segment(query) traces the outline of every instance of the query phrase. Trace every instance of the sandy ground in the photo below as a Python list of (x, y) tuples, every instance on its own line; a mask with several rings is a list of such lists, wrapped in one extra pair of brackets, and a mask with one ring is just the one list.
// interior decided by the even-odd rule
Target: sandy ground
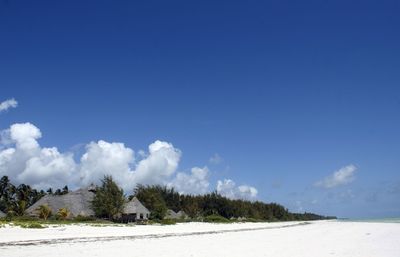
[(43, 229), (24, 229), (16, 227), (0, 228), (0, 257), (51, 256), (66, 256), (70, 257), (89, 256), (138, 256), (142, 257), (153, 256), (161, 257), (165, 256), (178, 257), (200, 256), (204, 257), (243, 256), (255, 257), (260, 256), (294, 257), (298, 256), (311, 257), (336, 256), (347, 257), (400, 257), (400, 223), (376, 223), (319, 221), (306, 224), (299, 222), (217, 224), (197, 223), (190, 223), (166, 226), (147, 226), (101, 227), (70, 225), (54, 227)]

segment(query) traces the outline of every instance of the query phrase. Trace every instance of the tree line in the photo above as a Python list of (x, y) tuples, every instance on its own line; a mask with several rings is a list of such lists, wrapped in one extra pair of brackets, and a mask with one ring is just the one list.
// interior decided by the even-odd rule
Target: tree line
[[(133, 190), (133, 195), (128, 196), (129, 201), (135, 196), (151, 212), (150, 219), (157, 220), (162, 220), (166, 215), (168, 208), (176, 212), (183, 210), (191, 219), (200, 219), (210, 216), (220, 216), (227, 219), (236, 219), (240, 218), (249, 220), (278, 221), (303, 220), (314, 220), (332, 218), (311, 213), (294, 213), (290, 212), (282, 205), (275, 203), (266, 203), (259, 201), (251, 201), (239, 199), (230, 199), (221, 195), (216, 191), (202, 195), (181, 194), (174, 189), (166, 186), (156, 185), (143, 185), (139, 184)], [(23, 216), (26, 209), (32, 205), (42, 197), (49, 194), (56, 195), (60, 195), (68, 193), (68, 186), (54, 191), (50, 187), (47, 191), (41, 190), (39, 191), (26, 184), (21, 184), (15, 187), (6, 175), (0, 179), (0, 210), (6, 213), (10, 213), (14, 215)], [(122, 213), (126, 199), (123, 191), (115, 182), (111, 176), (105, 176), (101, 181), (101, 185), (96, 187), (94, 199), (91, 204), (96, 217), (101, 218), (113, 219)], [(68, 216), (68, 214), (62, 215), (69, 210), (59, 210), (62, 216)], [(43, 208), (43, 213), (46, 214), (47, 210)], [(47, 216), (51, 215), (50, 211)]]
[(201, 217), (206, 217), (212, 215), (219, 215), (227, 219), (236, 218), (240, 218), (270, 221), (310, 220), (328, 219), (333, 217), (328, 217), (311, 213), (294, 213), (290, 212), (282, 205), (275, 203), (266, 203), (259, 201), (251, 201), (239, 199), (230, 199), (219, 194), (215, 191), (204, 195), (197, 195), (181, 194), (173, 188), (157, 185), (137, 185), (131, 198), (135, 196), (151, 211), (151, 218), (156, 219), (162, 219), (165, 215), (167, 210), (171, 209), (176, 212), (182, 210), (193, 219)]
[(25, 184), (21, 184), (17, 186), (13, 185), (8, 177), (9, 176), (3, 176), (0, 180), (0, 210), (6, 213), (10, 213), (15, 215), (20, 216), (24, 215), (26, 209), (28, 208), (41, 198), (47, 194), (52, 195), (61, 195), (65, 194), (69, 192), (68, 186), (64, 186), (62, 189), (58, 189), (54, 190), (50, 187), (47, 191), (34, 189), (29, 185)]

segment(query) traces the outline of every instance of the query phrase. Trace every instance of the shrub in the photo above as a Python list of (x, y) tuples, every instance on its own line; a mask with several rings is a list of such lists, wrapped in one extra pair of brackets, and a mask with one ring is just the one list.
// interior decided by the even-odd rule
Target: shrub
[(82, 222), (95, 221), (96, 219), (97, 218), (86, 216), (79, 215), (77, 216), (72, 220), (78, 222)]
[(22, 222), (30, 222), (34, 221), (32, 222), (38, 221), (38, 218), (29, 216), (16, 216), (12, 218), (13, 221)]
[(193, 220), (189, 218), (183, 218), (185, 219), (180, 218), (182, 219), (176, 219), (176, 222), (179, 223), (186, 223), (194, 221), (195, 220)]
[(46, 227), (41, 225), (40, 223), (36, 222), (31, 222), (27, 223), (16, 223), (16, 225), (18, 225), (22, 228), (28, 228), (37, 229), (46, 228)]
[(254, 222), (252, 223), (261, 222), (266, 222), (263, 220), (252, 218), (246, 218), (242, 221), (249, 222)]
[(213, 214), (215, 215), (210, 215), (205, 217), (203, 221), (205, 222), (216, 223), (230, 223), (231, 221), (227, 219), (226, 218), (219, 215), (217, 215)]
[(165, 225), (173, 225), (177, 223), (176, 220), (170, 219), (162, 219), (164, 220), (160, 220), (160, 224)]
[(6, 215), (5, 219), (7, 220), (5, 221), (9, 221), (13, 220), (14, 216), (15, 218), (15, 212), (13, 210), (9, 210)]

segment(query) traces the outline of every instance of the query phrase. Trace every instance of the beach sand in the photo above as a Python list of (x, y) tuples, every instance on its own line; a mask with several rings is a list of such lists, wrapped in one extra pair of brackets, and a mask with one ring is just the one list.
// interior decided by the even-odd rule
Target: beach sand
[(71, 225), (50, 227), (45, 229), (24, 229), (17, 227), (6, 227), (0, 228), (0, 257), (47, 256), (66, 256), (70, 257), (89, 256), (138, 256), (142, 257), (155, 256), (160, 257), (164, 256), (183, 257), (195, 256), (210, 257), (241, 257), (246, 256), (253, 257), (262, 256), (293, 257), (299, 256), (310, 257), (332, 256), (351, 257), (400, 257), (400, 223), (388, 223), (346, 222), (334, 221), (317, 221), (308, 223), (300, 222), (253, 223), (218, 224), (200, 223), (186, 223), (164, 226), (157, 225), (117, 226), (98, 227), (86, 225)]

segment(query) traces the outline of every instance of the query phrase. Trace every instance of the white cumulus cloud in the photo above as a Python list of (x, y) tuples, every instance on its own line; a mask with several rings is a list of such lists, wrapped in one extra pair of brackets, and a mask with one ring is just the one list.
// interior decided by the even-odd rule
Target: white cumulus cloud
[(315, 186), (319, 187), (328, 188), (332, 188), (348, 184), (354, 180), (355, 178), (354, 174), (357, 170), (357, 167), (351, 164), (344, 167), (336, 171), (331, 175), (327, 177), (322, 180), (315, 182)]
[(5, 135), (9, 134), (9, 138), (11, 142), (15, 142), (17, 148), (25, 150), (35, 150), (40, 147), (39, 146), (37, 139), (41, 138), (42, 135), (40, 130), (35, 126), (30, 123), (22, 123), (18, 124), (13, 124), (8, 131), (7, 129), (5, 133)]
[(135, 172), (135, 178), (137, 183), (148, 184), (166, 184), (166, 182), (177, 170), (181, 155), (181, 151), (173, 146), (171, 143), (169, 143), (157, 140), (153, 143), (149, 145), (149, 153), (146, 158), (145, 158), (138, 163)]
[(13, 98), (6, 100), (0, 103), (0, 112), (2, 112), (8, 110), (10, 108), (16, 108), (18, 106), (18, 102)]
[(11, 179), (20, 183), (29, 183), (35, 187), (40, 188), (45, 188), (51, 186), (59, 187), (63, 185), (67, 184), (75, 171), (75, 163), (71, 154), (63, 154), (59, 153), (58, 149), (54, 147), (50, 148), (41, 148), (37, 140), (41, 137), (41, 132), (37, 127), (30, 123), (13, 124), (9, 129), (2, 132), (3, 137), (2, 142), (6, 142), (6, 148), (0, 151), (0, 175), (8, 175)]
[(233, 180), (229, 179), (224, 179), (223, 181), (219, 180), (217, 182), (217, 192), (222, 195), (229, 198), (234, 199), (253, 199), (257, 197), (258, 192), (256, 188), (251, 186), (245, 185), (236, 186), (236, 184)]
[[(0, 144), (0, 176), (8, 175), (13, 183), (22, 183), (29, 184), (38, 189), (59, 188), (67, 185), (72, 189), (87, 185), (91, 183), (99, 183), (104, 175), (112, 175), (115, 180), (127, 193), (131, 192), (138, 183), (150, 185), (158, 184), (175, 187), (179, 193), (196, 194), (203, 194), (209, 192), (209, 176), (210, 172), (207, 167), (193, 167), (189, 173), (177, 171), (182, 153), (169, 142), (157, 140), (149, 145), (147, 152), (142, 150), (138, 151), (137, 158), (134, 150), (119, 142), (108, 142), (104, 140), (94, 141), (86, 144), (84, 153), (77, 160), (71, 152), (60, 152), (57, 147), (42, 147), (38, 141), (42, 136), (41, 130), (31, 123), (18, 123), (12, 125), (7, 129), (0, 132), (1, 139)], [(218, 181), (217, 191), (231, 198), (251, 199), (256, 197), (258, 191), (253, 187), (245, 185), (236, 186), (232, 180)]]
[(209, 190), (209, 182), (208, 178), (209, 174), (209, 169), (206, 167), (201, 168), (197, 167), (191, 168), (191, 173), (187, 174), (182, 172), (177, 173), (175, 178), (169, 185), (170, 187), (174, 187), (179, 193), (184, 194), (206, 194)]
[(83, 185), (87, 185), (91, 183), (96, 183), (106, 175), (112, 175), (116, 182), (126, 190), (130, 187), (133, 187), (133, 172), (129, 166), (134, 162), (134, 152), (132, 149), (128, 148), (122, 143), (117, 143), (115, 142), (111, 143), (101, 140), (97, 142), (92, 142), (86, 145), (86, 151), (82, 156), (80, 160), (79, 170), (80, 182)]
[(48, 188), (53, 186), (59, 188), (67, 184), (77, 184), (73, 180), (76, 176), (76, 166), (72, 154), (67, 153), (65, 154), (60, 153), (57, 148), (53, 147), (54, 148), (42, 148), (38, 154), (29, 158), (25, 163), (25, 168), (17, 176), (17, 180), (22, 182), (26, 181), (38, 188)]
[[(135, 162), (135, 152), (130, 148), (119, 142), (107, 142), (103, 140), (88, 143), (85, 148), (85, 152), (81, 157), (79, 162), (75, 161), (72, 153), (60, 153), (56, 147), (45, 148), (40, 146), (38, 141), (42, 135), (40, 129), (30, 123), (19, 123), (11, 125), (9, 129), (1, 131), (0, 152), (0, 176), (7, 175), (13, 182), (29, 184), (36, 188), (61, 187), (67, 184), (72, 188), (99, 182), (104, 175), (112, 175), (118, 184), (127, 191), (131, 191), (137, 183), (146, 184), (161, 184), (166, 185), (174, 179), (182, 152), (170, 143), (157, 140), (149, 145), (148, 153), (142, 152), (140, 161)], [(195, 170), (190, 176), (198, 181), (201, 177)], [(179, 172), (179, 179), (186, 174)]]

